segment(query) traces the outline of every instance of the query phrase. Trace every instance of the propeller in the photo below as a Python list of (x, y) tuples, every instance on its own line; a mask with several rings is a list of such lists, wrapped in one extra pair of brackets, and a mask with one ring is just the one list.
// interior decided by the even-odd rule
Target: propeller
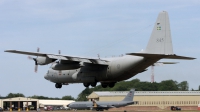
[[(58, 54), (60, 55), (61, 54), (61, 50), (58, 50)], [(62, 73), (61, 69), (60, 71), (59, 69), (59, 75), (63, 74)], [(61, 60), (59, 59), (58, 63), (60, 63)]]
[[(28, 59), (36, 61), (35, 62), (35, 67), (34, 70), (36, 74), (38, 69), (37, 59), (38, 55), (36, 58), (34, 58), (30, 56), (28, 56)], [(41, 51), (40, 50), (39, 46), (37, 49), (37, 52)]]

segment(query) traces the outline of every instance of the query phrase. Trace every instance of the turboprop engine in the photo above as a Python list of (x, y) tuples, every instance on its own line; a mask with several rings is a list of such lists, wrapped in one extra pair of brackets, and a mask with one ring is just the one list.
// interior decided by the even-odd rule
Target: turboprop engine
[(28, 58), (35, 61), (35, 71), (36, 73), (38, 69), (38, 65), (46, 65), (55, 61), (56, 60), (53, 60), (47, 57), (39, 57), (39, 56), (36, 58), (31, 57), (29, 56)]
[(38, 64), (36, 65), (46, 65), (53, 62), (54, 60), (51, 59), (47, 57), (38, 57), (33, 60)]
[[(46, 65), (55, 61), (55, 59), (51, 59), (47, 57), (44, 57), (38, 56), (35, 58), (34, 58), (30, 56), (28, 56), (28, 59), (36, 61), (35, 62), (35, 71), (36, 73), (38, 69), (38, 65)], [(41, 49), (37, 48), (37, 52), (39, 52), (39, 50)]]

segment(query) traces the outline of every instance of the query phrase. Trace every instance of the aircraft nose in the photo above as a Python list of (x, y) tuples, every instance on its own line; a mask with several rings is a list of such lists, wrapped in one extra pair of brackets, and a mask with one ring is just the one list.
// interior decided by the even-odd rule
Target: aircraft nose
[(71, 103), (67, 105), (67, 107), (72, 108), (73, 108), (73, 104)]
[(47, 74), (45, 74), (44, 77), (46, 80), (49, 80)]

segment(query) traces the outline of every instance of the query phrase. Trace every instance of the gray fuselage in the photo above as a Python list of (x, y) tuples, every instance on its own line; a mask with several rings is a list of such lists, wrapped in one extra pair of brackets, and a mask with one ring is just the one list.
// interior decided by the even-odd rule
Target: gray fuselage
[(100, 109), (107, 109), (115, 107), (121, 107), (135, 103), (132, 101), (96, 101), (97, 105), (98, 103), (97, 107), (94, 106), (92, 101), (87, 101), (89, 102), (74, 102), (68, 105), (69, 108), (74, 109), (89, 109), (93, 108)]
[(144, 57), (136, 56), (126, 55), (122, 57), (117, 57), (109, 58), (105, 59), (108, 60), (107, 65), (100, 65), (90, 64), (86, 64), (82, 67), (78, 69), (70, 70), (64, 70), (60, 71), (61, 73), (57, 70), (52, 70), (54, 69), (50, 68), (45, 76), (45, 79), (55, 83), (78, 83), (97, 82), (116, 82), (128, 79), (134, 76), (138, 73), (145, 71), (146, 68), (154, 63), (159, 60), (159, 58), (155, 59), (156, 58), (150, 59), (152, 58), (146, 59)]

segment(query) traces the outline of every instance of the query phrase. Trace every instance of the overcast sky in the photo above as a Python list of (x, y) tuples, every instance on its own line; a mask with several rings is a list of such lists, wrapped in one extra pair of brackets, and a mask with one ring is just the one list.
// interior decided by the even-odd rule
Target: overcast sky
[[(150, 0), (152, 1), (144, 0), (88, 0), (81, 1), (83, 0), (0, 0), (0, 62), (0, 95), (5, 96), (9, 93), (23, 93), (25, 96), (40, 95), (51, 97), (58, 97), (60, 98), (65, 95), (70, 95), (76, 98), (79, 93), (85, 88), (82, 84), (73, 84), (66, 86), (64, 86), (60, 89), (56, 89), (54, 84), (44, 79), (44, 75), (47, 71), (50, 65), (43, 66), (39, 66), (38, 73), (34, 73), (34, 61), (28, 60), (26, 55), (6, 53), (3, 51), (7, 49), (12, 49), (30, 51), (36, 51), (37, 47), (40, 47), (40, 52), (49, 53), (57, 53), (60, 49), (62, 54), (89, 57), (97, 57), (97, 53), (102, 57), (107, 57), (116, 56), (127, 53), (140, 51), (141, 49), (145, 49), (152, 31), (153, 25), (155, 22), (159, 12), (164, 10), (168, 12), (170, 20), (172, 40), (174, 53), (178, 55), (189, 56), (197, 58), (198, 59), (192, 61), (178, 60), (163, 60), (166, 61), (180, 62), (178, 64), (172, 65), (167, 65), (155, 67), (155, 82), (172, 79), (179, 82), (188, 80), (190, 89), (197, 89), (200, 84), (199, 61), (200, 55), (200, 0), (166, 0)], [(129, 79), (129, 80), (137, 78), (143, 81), (151, 81), (151, 67), (147, 71)]]

